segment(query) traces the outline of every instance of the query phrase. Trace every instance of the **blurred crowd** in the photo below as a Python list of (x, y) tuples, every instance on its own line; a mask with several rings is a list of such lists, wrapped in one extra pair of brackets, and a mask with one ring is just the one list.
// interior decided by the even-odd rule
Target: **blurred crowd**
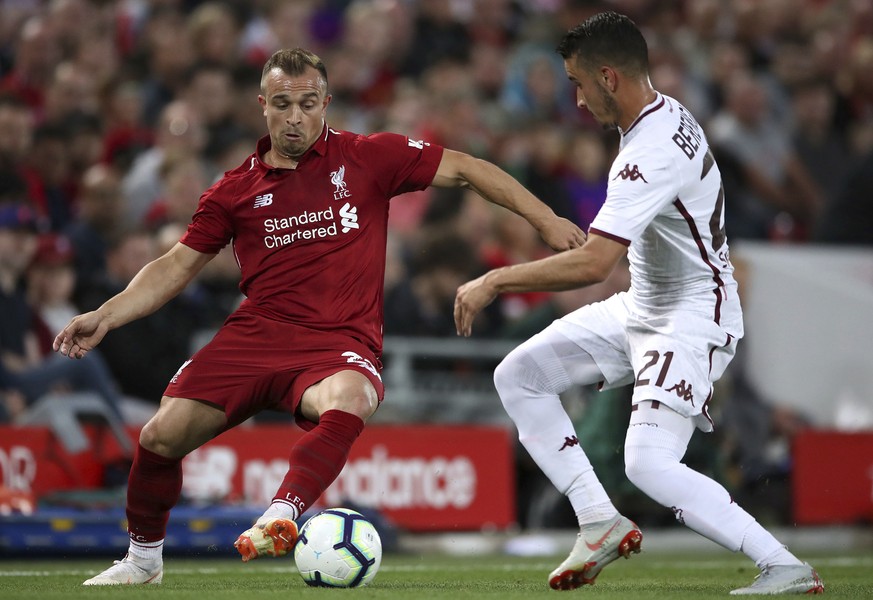
[[(359, 132), (392, 131), (487, 158), (503, 167), (560, 214), (587, 228), (604, 198), (609, 167), (617, 149), (617, 132), (601, 130), (585, 111), (578, 110), (555, 45), (565, 31), (595, 12), (611, 8), (634, 17), (649, 40), (653, 86), (683, 102), (703, 123), (722, 170), (727, 197), (727, 231), (732, 240), (873, 245), (873, 2), (856, 0), (4, 0), (0, 10), (0, 421), (13, 422), (48, 391), (73, 390), (98, 394), (117, 414), (121, 397), (157, 402), (167, 381), (190, 354), (198, 334), (215, 329), (239, 301), (237, 264), (229, 250), (222, 253), (181, 296), (153, 315), (110, 333), (99, 349), (80, 362), (67, 360), (50, 351), (53, 337), (75, 313), (95, 308), (126, 285), (141, 267), (177, 242), (204, 189), (248, 156), (266, 129), (257, 99), (262, 64), (277, 48), (302, 46), (322, 56), (330, 78), (329, 126)], [(456, 286), (486, 269), (542, 257), (549, 251), (524, 220), (462, 191), (429, 190), (396, 198), (391, 205), (384, 333), (412, 336), (453, 336), (452, 307)], [(626, 272), (595, 291), (505, 295), (475, 325), (477, 337), (525, 337), (571, 309), (627, 285)]]

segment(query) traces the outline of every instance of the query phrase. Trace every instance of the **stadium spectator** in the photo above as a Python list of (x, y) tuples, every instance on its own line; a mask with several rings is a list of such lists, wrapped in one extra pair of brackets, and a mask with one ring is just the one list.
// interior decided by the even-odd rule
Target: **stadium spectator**
[(34, 121), (33, 115), (24, 101), (14, 95), (4, 93), (0, 98), (0, 167), (17, 171), (21, 169), (33, 141)]
[(85, 170), (79, 183), (79, 192), (75, 219), (64, 228), (63, 232), (76, 250), (74, 260), (78, 283), (76, 292), (77, 297), (94, 282), (103, 276), (106, 266), (106, 253), (109, 240), (118, 230), (123, 228), (122, 219), (123, 202), (121, 192), (121, 180), (117, 170), (102, 163), (98, 163)]
[(873, 145), (865, 158), (857, 163), (848, 173), (843, 184), (842, 190), (833, 201), (824, 210), (814, 232), (814, 239), (821, 242), (850, 245), (873, 246), (873, 183)]
[(724, 109), (715, 114), (709, 125), (711, 142), (723, 152), (730, 153), (740, 165), (747, 188), (733, 198), (733, 208), (729, 209), (727, 227), (738, 237), (744, 238), (805, 240), (823, 202), (822, 194), (793, 150), (789, 134), (774, 117), (776, 111), (771, 105), (766, 87), (759, 77), (749, 72), (741, 72), (732, 76), (727, 83)]
[[(129, 326), (112, 332), (102, 341), (101, 350), (111, 371), (124, 395), (154, 403), (161, 395), (169, 380), (178, 368), (190, 355), (190, 340), (194, 332), (213, 324), (214, 308), (209, 303), (210, 298), (192, 284), (191, 292), (177, 296), (161, 310), (136, 321)], [(120, 228), (108, 240), (105, 271), (82, 290), (78, 298), (78, 304), (82, 310), (94, 310), (127, 287), (141, 268), (157, 256), (156, 238), (152, 232), (144, 229), (128, 229)]]
[(175, 100), (166, 106), (162, 112), (155, 133), (155, 145), (138, 155), (123, 179), (124, 216), (127, 226), (141, 226), (146, 215), (153, 205), (164, 193), (163, 185), (160, 175), (161, 167), (169, 154), (184, 154), (195, 158), (200, 157), (207, 141), (207, 134), (201, 116), (190, 103), (184, 100)]
[[(0, 388), (3, 400), (0, 404), (0, 420), (11, 421), (24, 414), (28, 407), (52, 391), (65, 390), (90, 391), (100, 396), (108, 408), (121, 418), (120, 394), (99, 352), (78, 364), (65, 360), (39, 343), (39, 332), (45, 332), (46, 324), (35, 318), (35, 311), (28, 299), (46, 298), (43, 292), (69, 294), (74, 283), (36, 276), (28, 281), (24, 277), (36, 256), (38, 271), (44, 263), (70, 259), (68, 255), (59, 256), (59, 252), (71, 252), (71, 247), (62, 243), (60, 247), (53, 245), (57, 238), (47, 238), (45, 244), (40, 244), (36, 231), (36, 216), (28, 206), (23, 204), (5, 204), (0, 207)], [(26, 288), (29, 282), (39, 286), (39, 290)]]

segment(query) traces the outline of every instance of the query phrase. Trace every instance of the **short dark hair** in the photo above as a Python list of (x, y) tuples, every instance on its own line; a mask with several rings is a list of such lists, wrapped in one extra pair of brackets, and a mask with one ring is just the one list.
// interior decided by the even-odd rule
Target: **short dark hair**
[(268, 59), (263, 68), (261, 80), (261, 88), (264, 89), (264, 79), (272, 69), (277, 68), (288, 75), (295, 76), (303, 74), (307, 68), (314, 68), (320, 73), (327, 85), (328, 80), (326, 68), (320, 57), (313, 53), (301, 48), (283, 49), (277, 51)]
[(604, 64), (613, 65), (618, 69), (632, 75), (646, 75), (649, 69), (648, 48), (645, 39), (636, 24), (628, 17), (612, 11), (595, 14), (568, 32), (557, 47), (557, 52), (565, 59), (575, 59), (588, 69)]

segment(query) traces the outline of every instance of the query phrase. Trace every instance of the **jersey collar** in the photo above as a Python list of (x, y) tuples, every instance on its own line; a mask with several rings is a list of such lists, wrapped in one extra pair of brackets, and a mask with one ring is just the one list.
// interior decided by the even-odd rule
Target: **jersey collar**
[(656, 97), (651, 103), (644, 107), (637, 118), (630, 125), (627, 130), (623, 131), (620, 130), (622, 136), (629, 134), (645, 117), (663, 107), (665, 103), (665, 99), (661, 93), (656, 91)]
[[(329, 129), (326, 123), (321, 134), (307, 151), (303, 154), (298, 162), (298, 167), (312, 152), (322, 157), (327, 153), (327, 141), (329, 133)], [(256, 145), (255, 159), (262, 169), (269, 171), (272, 170), (285, 170), (285, 169), (274, 167), (264, 162), (262, 158), (271, 148), (271, 140), (269, 134), (259, 139)]]

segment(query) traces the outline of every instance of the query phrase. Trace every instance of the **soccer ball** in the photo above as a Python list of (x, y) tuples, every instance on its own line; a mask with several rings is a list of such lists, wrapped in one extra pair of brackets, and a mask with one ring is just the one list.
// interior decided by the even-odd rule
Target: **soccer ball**
[(372, 523), (358, 512), (343, 508), (332, 508), (324, 510), (310, 518), (301, 529), (294, 551), (294, 559), (300, 575), (308, 585), (322, 587), (355, 587), (367, 585), (373, 580), (380, 566), (382, 553), (381, 539)]

